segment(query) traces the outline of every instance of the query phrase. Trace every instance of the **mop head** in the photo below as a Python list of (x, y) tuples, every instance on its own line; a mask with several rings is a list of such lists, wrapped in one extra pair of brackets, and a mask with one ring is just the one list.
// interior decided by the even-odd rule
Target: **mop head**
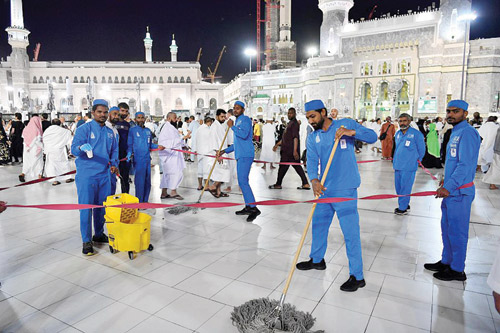
[[(198, 208), (183, 206), (175, 206), (177, 207), (166, 208), (165, 210), (170, 214), (174, 215), (178, 215), (191, 211), (194, 213), (192, 214), (196, 214), (198, 210)], [(193, 203), (190, 204), (194, 204), (194, 201)]]
[[(233, 323), (237, 328), (240, 333), (275, 333), (282, 332), (305, 333), (321, 333), (325, 331), (310, 331), (315, 321), (311, 314), (296, 310), (295, 306), (285, 303), (282, 310), (282, 316), (275, 311), (280, 302), (276, 300), (271, 300), (267, 298), (262, 298), (249, 301), (238, 307), (235, 307), (231, 315), (231, 319)], [(280, 321), (283, 316), (283, 322), (275, 326), (283, 328), (281, 329), (272, 328), (276, 318)]]

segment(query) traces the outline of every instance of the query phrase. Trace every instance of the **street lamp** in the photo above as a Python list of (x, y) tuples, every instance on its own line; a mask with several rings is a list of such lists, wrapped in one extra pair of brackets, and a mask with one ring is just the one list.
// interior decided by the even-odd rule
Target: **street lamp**
[(465, 75), (466, 75), (465, 71), (466, 61), (467, 63), (466, 51), (467, 43), (470, 37), (470, 22), (475, 20), (477, 18), (477, 14), (474, 12), (466, 14), (465, 14), (458, 17), (458, 21), (465, 21), (464, 45), (463, 52), (462, 76), (461, 83), (461, 92), (460, 97), (463, 101), (465, 93), (466, 85)]
[(318, 51), (316, 47), (312, 46), (307, 49), (307, 52), (310, 56), (312, 58), (316, 55)]
[(256, 50), (251, 48), (246, 48), (248, 49), (245, 49), (244, 53), (248, 58), (249, 56), (249, 104), (248, 102), (249, 106), (248, 107), (250, 111), (250, 115), (252, 111), (251, 106), (252, 82), (252, 78), (251, 74), (252, 70), (252, 57), (256, 56), (257, 55), (257, 51)]

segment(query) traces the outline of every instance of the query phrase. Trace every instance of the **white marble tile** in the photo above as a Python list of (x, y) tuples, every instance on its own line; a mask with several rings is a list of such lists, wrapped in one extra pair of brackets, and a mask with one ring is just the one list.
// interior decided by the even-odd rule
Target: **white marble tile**
[(60, 300), (80, 292), (84, 290), (78, 286), (60, 279), (58, 279), (29, 290), (20, 294), (16, 295), (16, 298), (38, 309), (41, 309)]
[(176, 285), (181, 282), (193, 275), (198, 271), (192, 268), (180, 265), (173, 263), (169, 263), (155, 270), (148, 273), (143, 276), (145, 278), (168, 286), (172, 286)]
[(1, 330), (4, 332), (17, 332), (21, 333), (42, 332), (59, 332), (69, 327), (68, 325), (40, 311), (36, 312), (23, 317), (18, 320), (11, 323)]
[(364, 332), (367, 326), (369, 316), (356, 312), (332, 306), (324, 303), (320, 303), (313, 312), (312, 315), (317, 319), (312, 329), (319, 330), (325, 330), (325, 332), (337, 332), (335, 331), (350, 333)]
[(442, 286), (434, 286), (433, 303), (436, 306), (449, 308), (478, 315), (486, 316), (491, 318), (491, 314), (490, 309), (486, 295), (471, 292)]
[(234, 281), (227, 286), (218, 293), (212, 297), (212, 299), (225, 304), (233, 306), (237, 306), (241, 305), (250, 300), (264, 297), (268, 297), (271, 293), (273, 289), (269, 289), (246, 283), (238, 281)]
[(200, 296), (207, 298), (210, 298), (232, 282), (233, 280), (222, 276), (200, 271), (183, 281), (176, 285), (175, 288)]
[(149, 280), (126, 273), (120, 273), (100, 283), (91, 288), (95, 292), (115, 300), (119, 300), (132, 293), (140, 288), (145, 286), (151, 282)]
[(141, 333), (145, 332), (152, 333), (163, 333), (167, 332), (184, 333), (192, 333), (193, 330), (185, 328), (168, 321), (155, 316), (151, 316), (127, 332), (130, 333)]
[(0, 301), (0, 330), (2, 331), (10, 324), (26, 316), (37, 312), (37, 309), (26, 304), (13, 297)]
[(431, 323), (431, 309), (432, 305), (402, 298), (381, 294), (380, 293), (372, 315), (376, 317), (423, 329), (430, 329)]
[(129, 295), (121, 299), (120, 302), (136, 308), (147, 313), (153, 314), (183, 295), (184, 292), (170, 287), (153, 282), (141, 288)]
[(371, 317), (366, 331), (364, 333), (384, 333), (388, 332), (401, 333), (422, 333), (429, 332), (429, 330), (425, 330), (390, 321), (382, 319), (375, 317)]
[(382, 294), (390, 295), (402, 298), (406, 298), (420, 302), (432, 304), (433, 290), (433, 284), (423, 282), (390, 276), (386, 276), (381, 291)]
[(495, 333), (495, 327), (492, 318), (472, 314), (448, 308), (433, 306), (432, 327), (432, 332), (441, 333), (453, 332), (468, 333)]

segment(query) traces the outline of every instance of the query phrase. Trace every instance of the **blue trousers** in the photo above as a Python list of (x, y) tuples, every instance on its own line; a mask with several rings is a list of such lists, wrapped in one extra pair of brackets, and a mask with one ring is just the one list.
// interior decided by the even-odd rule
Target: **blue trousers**
[(134, 183), (135, 181), (135, 195), (139, 200), (139, 202), (148, 202), (151, 188), (151, 163), (150, 158), (146, 160), (137, 160), (139, 161), (134, 160), (135, 176)]
[[(101, 205), (105, 201), (111, 190), (110, 177), (106, 175), (102, 177), (80, 178), (77, 174), (75, 181), (77, 189), (78, 199), (78, 204), (90, 204)], [(80, 210), (80, 228), (83, 242), (90, 242), (92, 238), (92, 214), (93, 212), (94, 228), (94, 234), (98, 236), (102, 235), (104, 231), (104, 220), (105, 208), (98, 208), (90, 210), (91, 209)]]
[(465, 263), (469, 231), (469, 226), (471, 210), (471, 205), (474, 199), (475, 195), (460, 195), (458, 196), (450, 196), (443, 199), (441, 207), (442, 213), (441, 225), (443, 246), (442, 256), (441, 260), (443, 264), (449, 264), (454, 271), (463, 272), (465, 267)]
[(247, 157), (237, 159), (237, 172), (238, 184), (243, 194), (244, 200), (247, 206), (255, 207), (255, 205), (249, 205), (247, 204), (255, 202), (255, 198), (253, 194), (252, 190), (249, 184), (249, 175), (251, 167), (253, 162), (253, 158)]
[[(326, 252), (329, 229), (336, 212), (337, 214), (346, 245), (346, 251), (349, 262), (349, 267), (350, 275), (354, 275), (358, 281), (363, 279), (363, 268), (359, 221), (359, 216), (357, 208), (357, 200), (353, 200), (345, 202), (326, 204), (318, 204), (314, 213), (312, 223), (312, 241), (310, 257), (314, 263), (318, 263), (323, 259)], [(348, 189), (346, 190), (328, 191), (321, 197), (342, 197), (357, 198), (357, 189)]]
[[(412, 188), (414, 183), (416, 171), (409, 171), (395, 170), (395, 187), (397, 195), (404, 195), (411, 194)], [(403, 211), (407, 209), (409, 205), (410, 201), (410, 195), (405, 197), (398, 197), (399, 210)]]

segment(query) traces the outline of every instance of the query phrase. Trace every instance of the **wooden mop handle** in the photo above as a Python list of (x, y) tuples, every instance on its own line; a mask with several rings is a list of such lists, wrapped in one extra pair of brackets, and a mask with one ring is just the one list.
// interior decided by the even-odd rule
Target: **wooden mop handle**
[[(208, 186), (210, 178), (212, 174), (218, 160), (219, 159), (215, 158), (214, 161), (204, 186), (198, 200), (198, 202), (200, 202), (202, 197)], [(223, 147), (227, 137), (230, 127), (228, 126), (223, 139), (220, 146), (219, 151), (221, 151)]]
[[(317, 205), (317, 203), (314, 203), (309, 214), (308, 219), (303, 231), (301, 239), (299, 244), (287, 279), (283, 290), (282, 297), (282, 302), (284, 302), (284, 295), (286, 295), (290, 285), (296, 266), (299, 257), (309, 228), (312, 222), (313, 215)], [(326, 180), (327, 175), (329, 171), (334, 156), (338, 145), (340, 140), (340, 138), (335, 141), (335, 142), (331, 152), (322, 177), (321, 182), (322, 187)], [(319, 196), (316, 196), (315, 199), (319, 199)]]

